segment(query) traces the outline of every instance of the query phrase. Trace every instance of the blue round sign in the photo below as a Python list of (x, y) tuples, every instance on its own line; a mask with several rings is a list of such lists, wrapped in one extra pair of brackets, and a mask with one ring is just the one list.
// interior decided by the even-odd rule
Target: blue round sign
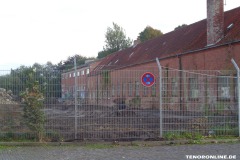
[(143, 74), (141, 78), (141, 81), (144, 86), (151, 87), (155, 82), (155, 77), (152, 73), (148, 72), (147, 72)]

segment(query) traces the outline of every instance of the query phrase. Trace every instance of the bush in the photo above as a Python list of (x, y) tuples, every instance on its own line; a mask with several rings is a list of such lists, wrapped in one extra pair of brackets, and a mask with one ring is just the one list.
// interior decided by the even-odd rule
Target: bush
[(35, 134), (36, 134), (39, 142), (42, 142), (44, 135), (44, 126), (45, 118), (44, 113), (41, 109), (43, 105), (43, 94), (40, 89), (39, 82), (34, 80), (33, 78), (33, 74), (31, 73), (30, 72), (28, 79), (28, 86), (25, 91), (21, 93), (21, 96), (23, 100), (24, 104), (24, 114), (23, 116), (26, 124), (31, 131)]

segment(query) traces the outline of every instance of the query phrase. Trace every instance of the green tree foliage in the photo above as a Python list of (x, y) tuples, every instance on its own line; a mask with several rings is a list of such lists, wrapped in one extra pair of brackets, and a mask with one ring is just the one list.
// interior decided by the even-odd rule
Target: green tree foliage
[(103, 58), (112, 53), (114, 53), (110, 50), (104, 50), (99, 52), (98, 53), (98, 57), (96, 58), (100, 58), (98, 59)]
[(113, 23), (113, 28), (109, 27), (108, 26), (107, 31), (105, 35), (105, 43), (106, 43), (104, 47), (103, 46), (103, 51), (100, 51), (97, 58), (102, 58), (110, 54), (120, 50), (123, 49), (130, 47), (132, 44), (132, 40), (128, 37), (126, 35), (124, 29), (115, 23)]
[(35, 80), (35, 75), (34, 70), (28, 69), (27, 72), (27, 87), (24, 92), (21, 93), (21, 96), (23, 100), (24, 104), (24, 112), (23, 116), (27, 126), (35, 135), (36, 133), (39, 142), (42, 142), (44, 135), (44, 126), (45, 118), (44, 113), (41, 109), (43, 106), (43, 101), (44, 97), (40, 87), (39, 82)]
[(13, 94), (16, 98), (20, 99), (18, 97), (28, 86), (27, 81), (28, 83), (29, 72), (33, 70), (35, 71), (33, 76), (36, 81), (38, 81), (39, 84), (42, 90), (44, 87), (43, 93), (45, 97), (45, 101), (46, 101), (52, 98), (56, 98), (61, 97), (61, 70), (57, 70), (57, 65), (54, 65), (50, 62), (46, 63), (48, 64), (42, 65), (36, 63), (33, 65), (29, 67), (25, 66), (20, 66), (19, 68), (12, 70), (9, 74), (1, 75), (0, 78), (0, 88), (4, 88), (7, 90), (11, 90)]
[[(43, 88), (44, 86), (44, 91), (43, 93), (45, 97), (45, 102), (48, 103), (48, 100), (53, 100), (57, 98), (61, 97), (61, 76), (62, 70), (73, 68), (74, 64), (74, 56), (70, 56), (67, 60), (61, 62), (57, 65), (52, 64), (51, 62), (47, 62), (47, 63), (43, 65), (36, 63), (31, 66), (21, 66), (16, 69), (12, 69), (8, 74), (0, 75), (0, 88), (3, 88), (7, 90), (11, 90), (15, 98), (18, 100), (21, 98), (19, 96), (21, 92), (23, 92), (28, 87), (27, 82), (28, 78), (27, 80), (28, 75), (31, 70), (35, 70), (34, 75), (35, 80), (39, 82), (40, 87)], [(85, 63), (85, 60), (93, 59), (95, 58), (87, 58), (79, 55), (75, 55), (77, 58), (77, 65), (81, 65)]]
[(188, 25), (186, 24), (181, 24), (183, 25), (178, 25), (177, 28), (176, 26), (174, 30), (177, 30), (182, 28)]
[(153, 28), (149, 26), (147, 26), (143, 31), (139, 33), (138, 39), (142, 42), (145, 42), (146, 41), (162, 35), (164, 34), (159, 30)]

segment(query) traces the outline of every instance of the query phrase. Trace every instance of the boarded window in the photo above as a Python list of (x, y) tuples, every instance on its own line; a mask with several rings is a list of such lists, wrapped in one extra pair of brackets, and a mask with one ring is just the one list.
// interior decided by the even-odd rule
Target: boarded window
[(171, 80), (171, 84), (172, 88), (171, 87), (172, 91), (172, 96), (177, 96), (178, 94), (178, 86), (177, 79), (176, 78), (172, 78)]
[(83, 74), (85, 73), (83, 69), (81, 72), (81, 75), (85, 75)]
[(125, 96), (127, 95), (125, 95), (126, 91), (126, 84), (124, 82), (122, 85), (122, 95)]
[(132, 96), (133, 88), (131, 81), (129, 84), (128, 82), (128, 96)]
[(218, 94), (218, 100), (230, 100), (230, 84), (229, 80), (230, 81), (229, 77), (223, 76), (219, 77), (218, 78), (218, 83), (217, 81), (218, 88), (217, 86)]
[(135, 92), (136, 96), (139, 96), (140, 94), (140, 83), (136, 81), (135, 86)]
[(112, 95), (114, 98), (115, 94), (115, 88), (114, 87), (116, 86), (112, 85)]
[(238, 101), (238, 83), (237, 78), (238, 77), (234, 78), (234, 88), (235, 100)]
[(96, 92), (94, 90), (92, 93), (92, 98), (95, 99), (96, 97)]
[(189, 78), (189, 98), (192, 99), (197, 99), (199, 96), (198, 79), (196, 78)]
[(143, 96), (148, 96), (148, 87), (144, 86), (143, 89)]
[(117, 85), (117, 96), (120, 96), (121, 90), (121, 86), (119, 82)]
[(152, 88), (152, 96), (154, 96), (155, 98), (156, 94), (156, 84), (157, 83), (153, 84), (151, 88)]

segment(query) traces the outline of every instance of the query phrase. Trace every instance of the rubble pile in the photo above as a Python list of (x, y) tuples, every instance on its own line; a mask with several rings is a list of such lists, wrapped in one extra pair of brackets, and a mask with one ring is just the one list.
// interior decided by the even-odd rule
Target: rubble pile
[(13, 100), (13, 95), (11, 90), (6, 91), (6, 89), (2, 88), (0, 88), (0, 104), (16, 104), (18, 103)]

